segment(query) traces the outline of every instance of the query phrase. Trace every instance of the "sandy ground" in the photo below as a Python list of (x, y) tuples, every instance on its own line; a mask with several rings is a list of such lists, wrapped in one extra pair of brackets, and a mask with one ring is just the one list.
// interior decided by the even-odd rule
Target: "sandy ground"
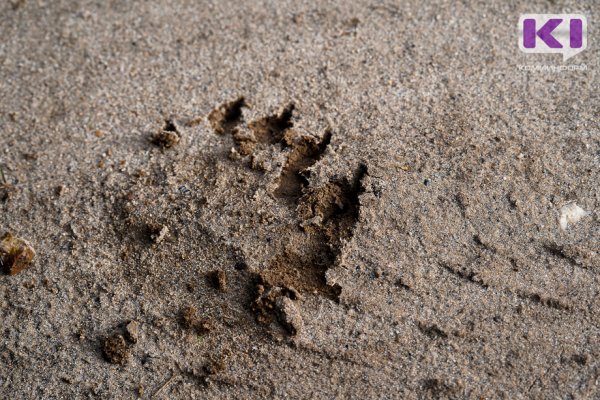
[[(600, 90), (597, 24), (600, 20), (596, 1), (461, 2), (273, 1), (71, 1), (13, 0), (0, 2), (0, 162), (5, 178), (0, 189), (0, 230), (28, 241), (37, 254), (32, 265), (17, 275), (0, 274), (0, 399), (137, 398), (330, 398), (600, 399), (600, 188)], [(583, 12), (590, 21), (590, 48), (566, 63), (586, 64), (587, 70), (547, 73), (518, 70), (518, 65), (563, 65), (559, 55), (525, 55), (518, 50), (516, 26), (520, 14), (529, 12)], [(581, 208), (578, 222), (561, 216)]]

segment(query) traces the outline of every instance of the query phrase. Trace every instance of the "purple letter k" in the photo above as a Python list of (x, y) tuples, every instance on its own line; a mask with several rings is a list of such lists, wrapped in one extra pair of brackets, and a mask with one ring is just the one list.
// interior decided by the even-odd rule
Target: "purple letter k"
[(563, 48), (562, 44), (555, 39), (552, 35), (552, 31), (564, 20), (560, 19), (550, 19), (536, 32), (535, 19), (523, 19), (523, 40), (524, 48), (536, 48), (536, 36), (543, 40), (549, 48)]

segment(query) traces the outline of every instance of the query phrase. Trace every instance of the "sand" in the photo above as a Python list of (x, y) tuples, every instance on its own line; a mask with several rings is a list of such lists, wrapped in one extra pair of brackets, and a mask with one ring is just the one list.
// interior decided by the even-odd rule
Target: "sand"
[[(336, 398), (600, 399), (600, 284), (600, 89), (596, 1), (481, 2), (255, 1), (236, 2), (11, 0), (0, 3), (0, 163), (6, 180), (0, 183), (0, 236), (7, 232), (29, 243), (36, 254), (32, 264), (15, 275), (0, 274), (0, 399), (155, 398), (169, 399)], [(560, 55), (524, 54), (517, 47), (518, 15), (531, 12), (582, 12), (590, 22), (590, 47), (565, 63), (587, 65), (584, 71), (540, 72), (524, 70), (521, 65), (563, 65)]]

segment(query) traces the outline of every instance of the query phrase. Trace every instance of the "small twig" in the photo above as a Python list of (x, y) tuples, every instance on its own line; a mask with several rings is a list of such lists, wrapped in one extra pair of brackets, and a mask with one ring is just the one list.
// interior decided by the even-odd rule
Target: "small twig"
[(2, 166), (0, 166), (0, 178), (2, 182), (2, 184), (6, 186), (7, 184), (6, 177), (5, 179), (4, 171)]
[(152, 399), (157, 398), (158, 395), (169, 385), (170, 385), (176, 376), (176, 372), (172, 372), (172, 374), (170, 378), (153, 394)]

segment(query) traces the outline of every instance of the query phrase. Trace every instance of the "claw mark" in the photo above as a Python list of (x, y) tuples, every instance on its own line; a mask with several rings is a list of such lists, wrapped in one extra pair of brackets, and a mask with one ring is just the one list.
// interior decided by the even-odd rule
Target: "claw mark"
[(293, 126), (292, 119), (295, 106), (292, 103), (285, 107), (277, 114), (269, 116), (253, 121), (248, 124), (248, 130), (235, 129), (232, 133), (235, 141), (238, 146), (241, 155), (251, 155), (259, 144), (273, 145), (279, 143), (284, 147), (286, 146), (286, 134), (290, 131)]
[(153, 134), (151, 138), (151, 142), (157, 146), (167, 149), (172, 147), (179, 143), (181, 136), (174, 122), (170, 119), (166, 119), (165, 124), (162, 130)]
[(308, 180), (306, 174), (307, 169), (314, 165), (321, 157), (325, 151), (331, 140), (332, 134), (329, 129), (321, 139), (316, 138), (312, 136), (303, 136), (290, 139), (287, 143), (291, 150), (288, 156), (287, 161), (280, 178), (279, 185), (274, 194), (280, 198), (286, 198), (295, 203), (302, 194), (303, 189), (308, 186)]
[(284, 140), (284, 136), (287, 130), (293, 127), (292, 119), (295, 106), (293, 104), (289, 104), (281, 110), (279, 114), (259, 119), (250, 123), (249, 128), (253, 131), (256, 142), (270, 144), (282, 143)]
[(214, 131), (218, 134), (232, 134), (236, 126), (241, 122), (242, 114), (242, 108), (247, 106), (244, 97), (239, 97), (238, 99), (222, 104), (211, 112), (208, 117), (209, 122)]

